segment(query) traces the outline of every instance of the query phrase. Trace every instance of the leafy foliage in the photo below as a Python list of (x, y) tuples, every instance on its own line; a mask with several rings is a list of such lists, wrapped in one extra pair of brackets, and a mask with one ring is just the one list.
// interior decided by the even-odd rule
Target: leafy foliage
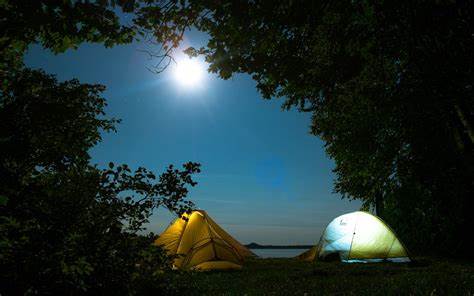
[(44, 170), (52, 170), (64, 168), (70, 164), (83, 160), (88, 161), (88, 149), (98, 143), (101, 139), (101, 131), (115, 131), (114, 125), (119, 121), (112, 119), (105, 119), (103, 110), (106, 104), (104, 99), (99, 95), (106, 87), (99, 85), (81, 84), (76, 80), (67, 81), (59, 83), (54, 77), (43, 72), (25, 69), (10, 76), (3, 76), (4, 82), (1, 90), (0, 115), (2, 122), (0, 126), (1, 142), (5, 153), (2, 159), (2, 166), (17, 178), (30, 175), (40, 167)]
[(170, 294), (182, 292), (183, 287), (177, 279), (184, 275), (171, 271), (171, 259), (160, 248), (152, 245), (155, 235), (144, 236), (139, 233), (156, 207), (163, 206), (179, 215), (192, 209), (193, 203), (186, 199), (189, 186), (196, 186), (191, 176), (200, 171), (200, 164), (188, 162), (180, 170), (171, 166), (158, 177), (143, 167), (132, 171), (126, 164), (117, 166), (111, 163), (108, 169), (101, 169), (90, 164), (89, 150), (100, 141), (102, 132), (114, 131), (119, 120), (105, 117), (104, 110), (106, 103), (101, 94), (106, 87), (100, 85), (82, 84), (76, 80), (58, 82), (56, 78), (41, 71), (26, 69), (23, 64), (23, 55), (29, 46), (36, 43), (57, 54), (86, 42), (101, 43), (108, 47), (129, 42), (144, 32), (127, 19), (136, 8), (149, 6), (156, 1), (0, 1), (0, 243), (0, 294), (107, 294), (111, 291), (125, 295), (158, 292)]
[(133, 1), (22, 1), (1, 1), (0, 6), (2, 36), (0, 43), (3, 49), (12, 47), (20, 50), (33, 43), (40, 42), (43, 47), (50, 49), (56, 53), (62, 52), (69, 48), (74, 48), (84, 42), (97, 42), (109, 47), (118, 44), (131, 42), (135, 33), (131, 25), (121, 24), (118, 11), (124, 14), (131, 13), (137, 4)]
[[(75, 80), (59, 83), (54, 77), (40, 72), (26, 69), (16, 73), (16, 79), (7, 81), (2, 89), (0, 105), (0, 149), (2, 156), (0, 163), (0, 193), (4, 201), (0, 208), (0, 266), (1, 270), (0, 285), (3, 294), (61, 294), (67, 291), (71, 294), (90, 293), (102, 294), (113, 290), (120, 294), (132, 294), (145, 287), (164, 290), (168, 289), (165, 279), (176, 275), (168, 275), (171, 268), (170, 258), (159, 248), (151, 245), (155, 236), (143, 237), (138, 234), (156, 207), (163, 206), (179, 214), (192, 209), (193, 203), (186, 199), (187, 187), (196, 185), (191, 175), (200, 171), (199, 164), (187, 162), (180, 171), (171, 166), (158, 178), (144, 167), (133, 171), (126, 165), (116, 166), (111, 162), (109, 168), (103, 170), (89, 164), (88, 150), (101, 139), (101, 132), (113, 130), (117, 120), (104, 118), (105, 100), (100, 96), (103, 86), (82, 84)], [(169, 286), (176, 290), (178, 286)]]
[[(129, 43), (144, 37), (148, 40), (155, 32), (156, 26), (162, 26), (162, 30), (159, 31), (160, 39), (165, 41), (158, 56), (163, 58), (168, 57), (171, 49), (177, 46), (182, 39), (184, 31), (189, 23), (168, 27), (169, 22), (163, 16), (173, 12), (173, 7), (181, 2), (176, 0), (169, 1), (155, 0), (105, 0), (101, 1), (39, 0), (35, 1), (21, 0), (5, 0), (0, 2), (0, 49), (3, 53), (0, 57), (0, 71), (10, 72), (23, 65), (23, 55), (31, 44), (38, 44), (54, 53), (62, 53), (69, 49), (77, 49), (83, 42), (94, 43), (100, 43), (107, 47)], [(175, 15), (174, 17), (181, 19), (182, 15)]]

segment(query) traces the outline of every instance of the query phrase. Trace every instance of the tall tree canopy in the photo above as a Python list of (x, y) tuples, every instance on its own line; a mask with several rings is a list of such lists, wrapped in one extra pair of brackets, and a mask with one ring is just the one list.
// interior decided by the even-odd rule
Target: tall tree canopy
[(236, 73), (247, 73), (253, 77), (264, 98), (283, 98), (285, 109), (294, 107), (312, 114), (311, 132), (325, 140), (327, 153), (336, 161), (335, 190), (348, 198), (361, 199), (369, 207), (377, 205), (377, 209), (411, 244), (412, 249), (437, 246), (429, 249), (458, 254), (469, 254), (472, 245), (465, 235), (473, 226), (471, 217), (474, 167), (473, 159), (474, 135), (473, 127), (474, 95), (473, 91), (474, 41), (473, 1), (446, 1), (383, 1), (168, 1), (166, 5), (145, 7), (137, 12), (136, 24), (152, 32), (157, 40), (171, 45), (169, 35), (179, 39), (183, 27), (195, 28), (209, 34), (206, 47), (186, 49), (189, 55), (203, 55), (210, 64), (209, 69), (225, 79)]

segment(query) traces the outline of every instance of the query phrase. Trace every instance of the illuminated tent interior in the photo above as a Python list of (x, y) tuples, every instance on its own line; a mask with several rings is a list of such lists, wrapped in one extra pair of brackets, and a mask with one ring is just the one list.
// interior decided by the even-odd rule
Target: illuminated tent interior
[(178, 218), (163, 232), (155, 242), (156, 245), (162, 245), (167, 251), (169, 255), (179, 255), (174, 261), (174, 267), (181, 269), (211, 270), (218, 269), (241, 269), (244, 258), (256, 256), (252, 252), (242, 245), (225, 231), (202, 210), (197, 210), (183, 216), (187, 219)]
[(379, 218), (367, 212), (358, 211), (339, 216), (331, 221), (324, 231), (318, 244), (309, 250), (296, 257), (304, 261), (339, 259), (344, 262), (376, 262), (380, 261), (405, 262), (409, 262), (410, 260), (406, 249), (387, 224)]

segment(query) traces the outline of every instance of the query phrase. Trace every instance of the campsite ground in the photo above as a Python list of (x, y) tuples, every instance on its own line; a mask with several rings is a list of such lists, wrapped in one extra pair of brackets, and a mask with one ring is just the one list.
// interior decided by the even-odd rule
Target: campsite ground
[(219, 271), (198, 273), (194, 275), (197, 294), (216, 295), (349, 295), (474, 295), (474, 264), (445, 260), (421, 259), (415, 264), (393, 264), (388, 263), (376, 264), (361, 264), (321, 263), (313, 264), (285, 258), (286, 259), (257, 259), (247, 262), (244, 269), (240, 271), (217, 272)]

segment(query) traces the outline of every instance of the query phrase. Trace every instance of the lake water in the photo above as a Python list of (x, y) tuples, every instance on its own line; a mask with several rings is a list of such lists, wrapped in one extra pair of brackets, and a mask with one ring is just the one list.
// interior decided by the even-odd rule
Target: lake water
[(309, 249), (251, 249), (251, 251), (261, 258), (289, 258), (294, 257)]

